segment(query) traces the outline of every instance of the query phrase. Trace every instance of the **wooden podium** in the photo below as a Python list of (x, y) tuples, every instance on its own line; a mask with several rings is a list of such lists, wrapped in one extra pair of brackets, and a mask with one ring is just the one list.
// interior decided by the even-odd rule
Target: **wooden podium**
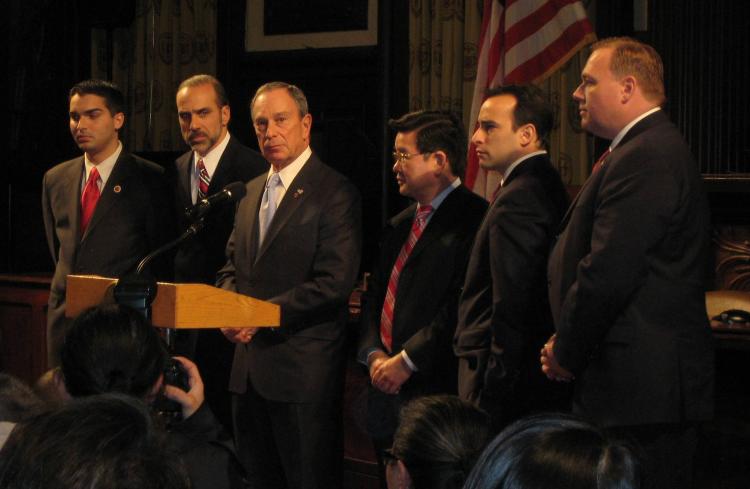
[[(280, 325), (280, 309), (278, 305), (229, 291), (203, 284), (179, 284), (158, 282), (157, 293), (151, 307), (151, 321), (154, 326), (178, 329), (262, 327), (276, 327)], [(86, 275), (68, 275), (67, 280), (66, 303), (66, 316), (73, 318), (85, 310), (105, 302), (114, 302), (111, 291), (117, 283), (117, 279)]]

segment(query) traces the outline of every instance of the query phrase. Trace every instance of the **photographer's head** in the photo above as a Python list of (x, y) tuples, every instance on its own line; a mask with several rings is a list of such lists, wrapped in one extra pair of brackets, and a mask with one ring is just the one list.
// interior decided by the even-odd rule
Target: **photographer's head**
[(139, 312), (122, 305), (107, 305), (89, 309), (78, 316), (65, 337), (61, 358), (61, 370), (67, 392), (74, 397), (114, 392), (118, 392), (149, 400), (159, 388), (162, 373), (169, 359), (165, 345), (157, 332)]
[(104, 395), (74, 400), (57, 410), (34, 417), (17, 425), (0, 453), (0, 489), (56, 488), (63, 489), (85, 489), (96, 487), (115, 489), (187, 489), (190, 485), (179, 457), (167, 451), (161, 431), (156, 429), (146, 407), (141, 401), (122, 395)]

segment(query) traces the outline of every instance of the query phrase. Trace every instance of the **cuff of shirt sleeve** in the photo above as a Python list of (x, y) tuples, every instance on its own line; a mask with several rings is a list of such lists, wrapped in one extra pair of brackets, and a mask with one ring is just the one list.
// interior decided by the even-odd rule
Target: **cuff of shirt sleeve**
[(418, 369), (416, 366), (409, 357), (406, 351), (407, 350), (402, 350), (400, 354), (404, 361), (410, 369), (414, 372), (418, 371)]

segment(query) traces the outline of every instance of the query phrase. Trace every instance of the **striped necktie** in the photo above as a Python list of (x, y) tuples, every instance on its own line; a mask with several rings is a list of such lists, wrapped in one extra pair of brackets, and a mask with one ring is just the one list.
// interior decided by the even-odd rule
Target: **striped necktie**
[(407, 239), (402, 247), (391, 272), (381, 315), (380, 330), (380, 335), (383, 346), (387, 349), (389, 353), (392, 351), (392, 338), (393, 316), (395, 305), (395, 301), (400, 274), (404, 265), (425, 227), (427, 218), (433, 210), (432, 206), (428, 205), (419, 207), (412, 225), (410, 233)]

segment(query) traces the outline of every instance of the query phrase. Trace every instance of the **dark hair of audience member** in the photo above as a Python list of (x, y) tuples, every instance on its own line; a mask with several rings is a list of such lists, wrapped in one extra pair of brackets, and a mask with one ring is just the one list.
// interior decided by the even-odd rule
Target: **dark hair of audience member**
[(139, 312), (122, 305), (107, 305), (87, 310), (77, 317), (66, 336), (61, 355), (61, 369), (66, 389), (71, 396), (76, 397), (113, 392), (118, 392), (145, 399), (150, 395), (169, 359), (165, 345), (157, 332)]
[(94, 487), (112, 489), (188, 489), (189, 482), (179, 457), (166, 451), (161, 432), (155, 427), (144, 403), (129, 396), (111, 394), (77, 399), (54, 411), (36, 416), (17, 425), (0, 452), (0, 489), (89, 489)]
[(19, 379), (6, 373), (0, 373), (0, 421), (13, 423), (17, 423), (27, 418), (36, 415), (45, 409), (44, 403), (40, 397), (27, 385)]
[(469, 403), (454, 396), (438, 395), (418, 398), (412, 401), (403, 408), (400, 415), (400, 422), (394, 436), (392, 455), (403, 463), (408, 472), (415, 489), (439, 489), (460, 488), (477, 458), (489, 440), (490, 424), (488, 415)]
[(534, 416), (517, 421), (506, 428), (494, 439), (482, 454), (468, 478), (464, 489), (636, 489), (641, 487), (641, 475), (639, 459), (636, 448), (627, 443), (610, 438), (601, 430), (588, 423), (568, 415), (556, 414)]

